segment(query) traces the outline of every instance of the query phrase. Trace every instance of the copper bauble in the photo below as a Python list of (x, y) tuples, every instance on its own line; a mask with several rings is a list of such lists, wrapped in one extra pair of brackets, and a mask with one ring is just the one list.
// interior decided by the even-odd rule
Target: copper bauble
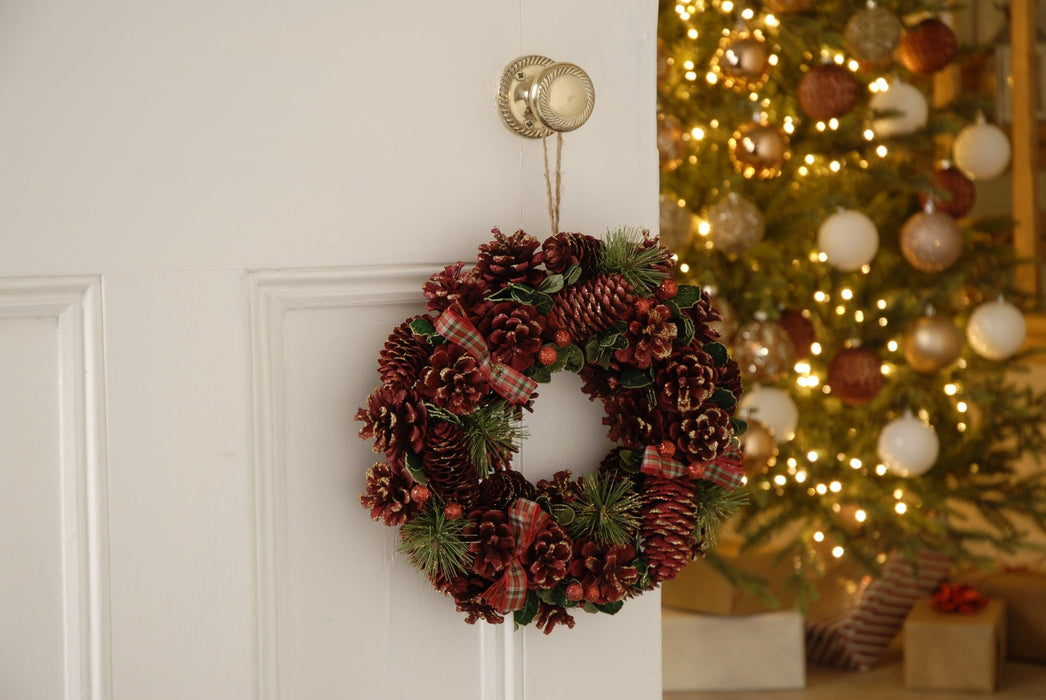
[(713, 73), (718, 76), (726, 87), (742, 91), (760, 90), (768, 76), (771, 52), (763, 36), (743, 31), (739, 31), (730, 34), (722, 39), (710, 63)]
[(866, 347), (852, 347), (839, 350), (828, 365), (827, 379), (833, 394), (842, 400), (845, 404), (853, 406), (868, 402), (876, 396), (883, 385), (884, 379), (881, 370), (881, 360), (875, 351)]
[(975, 196), (975, 184), (955, 166), (945, 166), (934, 170), (934, 186), (943, 193), (935, 194), (920, 193), (920, 202), (925, 206), (928, 201), (932, 201), (935, 209), (955, 218), (960, 218), (966, 215), (973, 207)]
[(788, 155), (788, 142), (782, 131), (775, 126), (754, 122), (740, 127), (729, 139), (729, 153), (736, 170), (747, 178), (769, 179), (778, 175), (782, 166)]
[(833, 63), (816, 66), (807, 71), (800, 80), (798, 88), (798, 100), (804, 112), (813, 119), (822, 121), (843, 116), (851, 110), (857, 101), (860, 87), (852, 72), (843, 67)]
[(957, 261), (963, 251), (963, 235), (958, 225), (952, 217), (937, 211), (924, 211), (915, 214), (907, 220), (902, 228), (900, 242), (902, 255), (911, 266), (920, 271), (929, 273), (940, 272), (949, 268)]
[(925, 74), (937, 72), (947, 65), (955, 58), (959, 43), (956, 34), (946, 23), (936, 18), (928, 18), (906, 32), (901, 39), (898, 55), (905, 67), (912, 72)]
[(933, 373), (948, 366), (960, 357), (964, 342), (963, 334), (952, 320), (936, 315), (928, 315), (919, 318), (912, 322), (905, 331), (903, 341), (903, 354), (909, 365), (918, 372)]
[(807, 359), (811, 354), (812, 345), (816, 337), (813, 324), (803, 312), (796, 309), (785, 309), (781, 314), (778, 322), (790, 337), (794, 346), (796, 359)]
[(899, 44), (903, 30), (902, 22), (890, 11), (881, 7), (870, 7), (859, 10), (853, 14), (845, 26), (844, 35), (846, 43), (856, 58), (867, 63), (874, 64), (887, 61)]
[(765, 231), (764, 217), (758, 207), (749, 200), (731, 191), (727, 196), (708, 209), (708, 222), (710, 226), (710, 236), (716, 248), (726, 254), (733, 255), (746, 251), (762, 239)]
[(786, 331), (777, 322), (766, 320), (757, 320), (746, 324), (739, 329), (734, 339), (734, 358), (743, 373), (751, 380), (762, 383), (771, 383), (779, 379), (791, 370), (795, 360), (795, 349)]
[(743, 466), (745, 475), (750, 479), (766, 473), (776, 460), (778, 452), (777, 442), (771, 430), (763, 423), (749, 418), (747, 431), (739, 437), (740, 445), (743, 456)]

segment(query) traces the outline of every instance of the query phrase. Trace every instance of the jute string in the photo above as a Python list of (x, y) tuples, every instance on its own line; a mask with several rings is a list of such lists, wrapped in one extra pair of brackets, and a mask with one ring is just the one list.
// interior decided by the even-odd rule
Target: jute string
[(561, 159), (563, 139), (561, 132), (556, 132), (556, 142), (554, 178), (550, 168), (547, 143), (547, 136), (542, 137), (545, 182), (551, 235), (556, 236), (559, 232), (560, 207), (562, 174), (561, 169)]

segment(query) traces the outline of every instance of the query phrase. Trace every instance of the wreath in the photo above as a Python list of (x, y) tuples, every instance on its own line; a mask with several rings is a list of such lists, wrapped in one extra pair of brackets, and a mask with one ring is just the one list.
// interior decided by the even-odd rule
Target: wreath
[[(359, 432), (385, 460), (369, 468), (361, 501), (373, 519), (400, 529), (399, 550), (466, 614), (466, 622), (502, 623), (510, 612), (517, 627), (534, 623), (548, 633), (558, 624), (575, 625), (571, 609), (615, 614), (628, 599), (665, 582), (709, 546), (719, 525), (741, 501), (742, 459), (736, 443), (746, 424), (733, 416), (741, 391), (741, 375), (714, 328), (719, 317), (703, 290), (673, 281), (674, 256), (647, 232), (620, 229), (601, 239), (578, 233), (559, 233), (542, 242), (521, 230), (508, 236), (493, 228), (493, 241), (480, 245), (474, 267), (459, 262), (430, 277), (423, 287), (428, 313), (408, 318), (391, 332), (378, 357), (380, 384), (355, 415), (364, 425)], [(557, 471), (551, 479), (531, 483), (510, 464), (523, 439), (522, 410), (531, 410), (537, 386), (563, 370), (580, 373), (583, 393), (603, 403), (608, 436), (616, 444), (594, 472), (575, 478), (569, 470)]]

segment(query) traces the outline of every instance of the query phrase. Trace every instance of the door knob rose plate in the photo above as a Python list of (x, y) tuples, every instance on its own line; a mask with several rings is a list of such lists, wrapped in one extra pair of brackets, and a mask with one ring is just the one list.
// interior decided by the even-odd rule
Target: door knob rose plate
[(518, 58), (504, 68), (498, 84), (496, 102), (501, 119), (508, 129), (527, 138), (541, 138), (556, 132), (572, 131), (586, 122), (593, 110), (595, 98), (594, 87), (588, 75), (578, 66), (568, 63), (558, 63), (547, 57), (531, 55)]

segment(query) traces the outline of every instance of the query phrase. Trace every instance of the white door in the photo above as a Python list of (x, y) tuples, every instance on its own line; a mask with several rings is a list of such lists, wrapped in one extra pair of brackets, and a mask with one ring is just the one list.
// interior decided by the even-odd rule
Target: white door
[[(582, 65), (596, 84), (596, 109), (589, 123), (564, 139), (562, 228), (596, 234), (623, 225), (657, 225), (654, 81), (656, 3), (631, 1), (481, 0), (373, 2), (217, 0), (75, 2), (10, 0), (0, 3), (0, 643), (0, 697), (21, 700), (503, 698), (660, 698), (659, 599), (655, 593), (630, 602), (617, 617), (581, 615), (576, 628), (551, 634), (469, 624), (395, 552), (393, 530), (371, 521), (357, 499), (373, 456), (351, 417), (377, 382), (376, 353), (392, 327), (421, 308), (420, 283), (448, 262), (472, 259), (493, 226), (548, 236), (540, 143), (510, 134), (495, 115), (493, 92), (501, 68), (520, 55), (537, 54)], [(601, 452), (599, 417), (568, 382), (543, 394), (522, 467), (533, 478)]]

